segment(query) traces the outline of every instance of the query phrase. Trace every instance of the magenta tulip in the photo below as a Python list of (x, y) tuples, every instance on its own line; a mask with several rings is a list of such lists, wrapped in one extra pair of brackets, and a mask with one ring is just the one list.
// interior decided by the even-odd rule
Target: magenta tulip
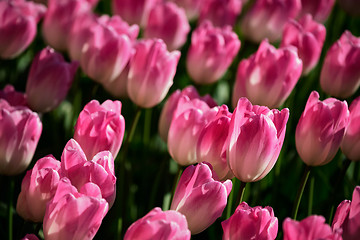
[(26, 96), (24, 93), (16, 91), (14, 87), (11, 85), (9, 84), (5, 86), (3, 90), (0, 90), (0, 99), (4, 99), (12, 106), (23, 106), (27, 107), (28, 106), (26, 98)]
[(38, 112), (49, 112), (55, 108), (65, 99), (74, 79), (77, 69), (79, 65), (78, 62), (67, 63), (61, 54), (54, 51), (54, 49), (47, 47), (38, 53), (35, 57), (32, 63), (26, 86), (27, 101), (31, 109)]
[(92, 100), (86, 105), (82, 111), (81, 111), (75, 126), (74, 138), (80, 145), (88, 159), (92, 159), (98, 152), (105, 151), (110, 151), (115, 159), (121, 146), (124, 135), (125, 127), (125, 122), (124, 118), (121, 114), (121, 109), (122, 105), (120, 101), (114, 101), (108, 100), (101, 104), (96, 100)]
[(298, 50), (299, 57), (303, 63), (303, 74), (306, 75), (315, 67), (319, 60), (325, 38), (326, 34), (326, 30), (325, 26), (313, 20), (310, 14), (306, 15), (298, 21), (292, 20), (288, 21), (285, 25), (282, 38), (281, 47), (290, 46), (290, 45), (295, 46)]
[(250, 207), (246, 202), (242, 202), (236, 209), (234, 214), (228, 219), (222, 222), (222, 226), (224, 233), (223, 240), (243, 240), (247, 239), (260, 240), (273, 240), (276, 238), (278, 230), (278, 219), (274, 216), (274, 212), (272, 208), (268, 206), (264, 208), (258, 206), (253, 208)]
[(300, 119), (296, 128), (295, 141), (296, 139), (296, 149), (302, 160), (309, 166), (320, 166), (326, 164), (332, 160), (339, 148), (344, 135), (345, 129), (348, 123), (349, 117), (349, 110), (346, 101), (342, 102), (333, 98), (329, 98), (323, 101), (319, 101), (319, 94), (314, 90), (310, 95)]
[(154, 208), (147, 214), (142, 218), (133, 223), (128, 229), (125, 234), (124, 240), (145, 240), (160, 239), (185, 240), (189, 240), (191, 236), (185, 216), (178, 212), (170, 210), (164, 212), (159, 208)]
[(24, 238), (21, 239), (23, 240), (39, 240), (37, 236), (34, 234), (26, 234)]
[(34, 39), (36, 35), (37, 31), (37, 24), (46, 12), (46, 7), (40, 4), (35, 3), (30, 1), (20, 0), (9, 0), (5, 1), (0, 1), (0, 58), (8, 59), (13, 58), (17, 56), (23, 52), (30, 44)]
[(286, 126), (289, 116), (289, 110), (286, 108), (280, 111), (276, 109), (271, 110), (263, 106), (253, 105), (245, 98), (240, 98), (231, 118), (229, 133), (227, 155), (227, 159), (231, 170), (238, 179), (243, 182), (251, 182), (258, 181), (265, 177), (275, 165), (284, 141)]
[(300, 77), (302, 72), (302, 62), (297, 53), (295, 47), (287, 47), (277, 49), (264, 40), (260, 45), (256, 53), (252, 55), (247, 59), (241, 61), (238, 67), (235, 84), (233, 90), (232, 103), (235, 108), (239, 98), (244, 97), (248, 98), (252, 104), (263, 105), (267, 106), (270, 108), (277, 108), (285, 101), (292, 91)]
[(144, 33), (145, 38), (151, 39), (152, 38), (158, 38), (162, 39), (165, 43), (169, 51), (179, 49), (183, 46), (187, 39), (187, 35), (190, 31), (190, 27), (184, 10), (173, 3), (169, 2), (165, 3), (159, 4), (150, 10)]
[(206, 0), (208, 1), (203, 1), (200, 12), (199, 22), (201, 23), (207, 20), (209, 20), (213, 25), (217, 27), (234, 26), (236, 22), (237, 18), (240, 14), (242, 9), (242, 0)]
[(21, 187), (21, 191), (18, 197), (16, 209), (17, 213), (23, 218), (28, 221), (37, 222), (42, 222), (44, 217), (46, 208), (46, 204), (52, 199), (55, 194), (60, 177), (59, 173), (60, 167), (60, 161), (57, 160), (51, 155), (45, 157), (38, 160), (32, 169), (28, 171), (22, 181)]
[(175, 210), (185, 215), (191, 232), (193, 235), (201, 232), (214, 223), (217, 218), (221, 216), (224, 209), (227, 203), (227, 198), (230, 193), (232, 188), (232, 183), (230, 179), (224, 182), (219, 181), (211, 166), (205, 163), (200, 163), (195, 166), (190, 166), (185, 169), (179, 180), (172, 202), (170, 209)]
[(312, 240), (316, 239), (337, 240), (342, 240), (341, 235), (337, 232), (333, 232), (328, 224), (325, 223), (325, 218), (322, 216), (312, 215), (299, 222), (291, 219), (290, 218), (286, 218), (283, 223), (283, 228), (284, 240)]
[(263, 39), (268, 38), (270, 42), (274, 42), (280, 39), (283, 31), (284, 26), (288, 19), (292, 19), (296, 17), (301, 9), (301, 0), (257, 0), (254, 4), (249, 11), (248, 11), (243, 19), (241, 26), (243, 32), (246, 37), (255, 42), (261, 42)]
[(214, 27), (210, 22), (206, 21), (193, 31), (191, 38), (191, 44), (187, 54), (186, 65), (187, 71), (194, 82), (201, 84), (209, 84), (218, 80), (223, 76), (235, 57), (241, 45), (237, 35), (232, 30), (230, 26), (219, 28)]
[(83, 186), (79, 192), (76, 189), (67, 178), (62, 178), (59, 182), (54, 198), (47, 204), (43, 225), (43, 230), (45, 239), (50, 240), (57, 240), (66, 239), (73, 240), (78, 239), (89, 240), (93, 238), (100, 226), (102, 221), (108, 210), (108, 203), (103, 199), (101, 199), (101, 195), (99, 187), (96, 184), (88, 183)]
[(26, 107), (20, 106), (10, 106), (6, 100), (0, 98), (0, 174), (9, 175), (16, 175), (21, 173), (26, 170), (26, 169), (30, 163), (33, 156), (42, 131), (42, 124), (38, 115)]
[(127, 89), (130, 99), (140, 107), (150, 108), (161, 102), (165, 97), (173, 83), (173, 79), (175, 75), (177, 66), (180, 56), (180, 51), (167, 52), (165, 43), (159, 39), (154, 40), (147, 40), (139, 41), (134, 48), (135, 48), (135, 52), (130, 61), (130, 67), (128, 75)]
[(354, 94), (360, 86), (360, 70), (359, 66), (360, 58), (360, 37), (355, 37), (349, 31), (345, 31), (342, 35), (340, 39), (331, 46), (327, 53), (321, 70), (320, 81), (321, 87), (323, 91), (332, 96), (339, 98), (348, 98)]
[(307, 14), (311, 14), (314, 20), (318, 22), (325, 22), (330, 14), (333, 8), (335, 1), (336, 0), (319, 0), (315, 1), (311, 0), (301, 0), (301, 11), (299, 15), (301, 17)]
[(349, 123), (346, 128), (344, 137), (341, 144), (341, 149), (344, 154), (348, 158), (353, 161), (360, 161), (360, 97), (357, 97), (351, 104), (349, 108), (350, 114), (350, 118)]

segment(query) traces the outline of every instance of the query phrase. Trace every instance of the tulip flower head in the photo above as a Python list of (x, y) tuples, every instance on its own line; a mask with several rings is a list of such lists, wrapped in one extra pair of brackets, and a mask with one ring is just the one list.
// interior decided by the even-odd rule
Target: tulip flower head
[(199, 23), (203, 23), (205, 21), (210, 21), (213, 25), (217, 27), (234, 26), (236, 22), (237, 18), (240, 14), (242, 9), (242, 0), (203, 0), (200, 12)]
[(0, 90), (0, 99), (4, 99), (5, 100), (12, 106), (23, 106), (27, 107), (28, 106), (27, 103), (26, 96), (24, 93), (16, 91), (14, 87), (11, 85), (9, 84), (5, 86), (3, 90)]
[(335, 1), (336, 0), (319, 0), (315, 1), (311, 0), (301, 0), (301, 12), (299, 13), (299, 17), (301, 17), (307, 14), (311, 14), (312, 15), (314, 20), (318, 22), (325, 22), (330, 14), (333, 8)]

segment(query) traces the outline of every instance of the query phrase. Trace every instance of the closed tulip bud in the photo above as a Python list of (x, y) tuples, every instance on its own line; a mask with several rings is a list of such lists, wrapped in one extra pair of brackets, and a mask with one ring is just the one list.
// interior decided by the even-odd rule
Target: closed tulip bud
[(75, 126), (74, 139), (79, 143), (87, 158), (88, 159), (92, 159), (98, 152), (105, 151), (110, 151), (115, 159), (121, 146), (124, 135), (125, 127), (125, 122), (124, 118), (121, 114), (121, 109), (122, 105), (120, 101), (114, 101), (108, 100), (101, 104), (101, 106), (97, 100), (91, 100), (80, 113)]
[(165, 97), (173, 83), (173, 79), (175, 75), (178, 61), (180, 57), (180, 52), (178, 51), (168, 52), (165, 44), (160, 38), (155, 40), (144, 40), (137, 43), (135, 47), (135, 52), (130, 61), (130, 68), (129, 70), (127, 87), (129, 98), (136, 104), (141, 107), (150, 108), (161, 102)]
[(299, 240), (297, 239), (306, 240), (322, 239), (335, 240), (342, 240), (341, 235), (337, 232), (333, 232), (328, 224), (325, 223), (325, 219), (323, 216), (313, 215), (306, 218), (299, 222), (291, 219), (290, 218), (286, 218), (283, 223), (283, 228), (284, 240)]
[(198, 105), (196, 107), (206, 106), (204, 107), (206, 109), (217, 106), (217, 104), (210, 95), (205, 95), (204, 97), (200, 97), (195, 87), (189, 86), (180, 91), (179, 89), (172, 93), (166, 102), (161, 112), (159, 123), (159, 133), (161, 138), (167, 143), (168, 133), (175, 111), (177, 116), (179, 115), (180, 111), (186, 110), (182, 107), (177, 111), (177, 109), (181, 98), (181, 103), (188, 102), (193, 99), (198, 99), (204, 102), (206, 105), (204, 105), (199, 102), (192, 102)]
[(49, 45), (59, 51), (66, 51), (68, 48), (68, 42), (73, 24), (77, 18), (84, 14), (90, 14), (92, 6), (90, 2), (86, 0), (65, 0), (61, 1), (55, 0), (49, 0), (48, 5), (48, 10), (45, 15), (42, 27), (42, 33), (45, 40)]
[(290, 47), (281, 48), (277, 49), (264, 40), (260, 45), (256, 53), (252, 55), (247, 59), (241, 61), (238, 67), (235, 84), (233, 90), (232, 103), (235, 107), (239, 98), (244, 97), (248, 98), (252, 104), (263, 105), (267, 106), (270, 108), (278, 108), (287, 99), (300, 77), (302, 72), (302, 60), (297, 56), (296, 48)]
[(348, 98), (356, 92), (360, 85), (360, 38), (353, 36), (350, 31), (345, 31), (342, 35), (340, 39), (331, 46), (326, 55), (322, 68), (320, 78), (321, 87), (323, 91), (332, 96), (339, 98)]
[(333, 159), (339, 148), (344, 135), (345, 129), (348, 123), (349, 117), (349, 110), (346, 101), (342, 102), (333, 98), (329, 98), (323, 101), (319, 101), (319, 94), (314, 90), (310, 95), (305, 107), (305, 109), (301, 116), (296, 129), (295, 139), (296, 141), (296, 149), (302, 160), (309, 166), (320, 166), (328, 163)]
[(196, 19), (198, 16), (202, 7), (204, 1), (202, 0), (166, 0), (169, 1), (174, 2), (176, 5), (184, 9), (187, 17), (190, 21)]
[(348, 200), (341, 202), (337, 208), (333, 221), (332, 226), (333, 230), (336, 231), (342, 230), (342, 238), (345, 240), (357, 240), (360, 235), (360, 186), (356, 186), (353, 192), (352, 201)]
[(77, 69), (79, 65), (78, 62), (67, 63), (61, 54), (54, 51), (54, 49), (47, 47), (38, 53), (35, 57), (32, 63), (26, 86), (27, 101), (31, 109), (38, 112), (49, 112), (55, 108), (65, 99), (74, 79)]
[(219, 27), (224, 27), (228, 25), (233, 26), (235, 25), (236, 20), (240, 13), (242, 8), (242, 0), (207, 0), (202, 3), (199, 21), (201, 23), (205, 21), (205, 20), (209, 20), (214, 26)]
[(21, 92), (17, 92), (14, 88), (13, 86), (8, 84), (8, 85), (5, 86), (3, 90), (0, 90), (0, 99), (4, 99), (12, 106), (23, 106), (27, 107), (28, 106), (25, 94)]
[(270, 42), (274, 42), (280, 39), (282, 34), (285, 23), (290, 19), (295, 18), (298, 14), (301, 8), (301, 0), (257, 0), (251, 8), (246, 14), (242, 22), (241, 27), (243, 32), (246, 37), (255, 42), (261, 42), (263, 39), (268, 38)]
[(46, 7), (40, 4), (23, 0), (13, 0), (9, 1), (1, 1), (0, 4), (0, 58), (9, 59), (14, 58), (23, 52), (30, 44), (34, 39), (36, 35), (37, 31), (37, 24), (46, 12)]
[(22, 106), (11, 106), (4, 99), (0, 99), (0, 174), (7, 175), (16, 175), (21, 173), (26, 170), (26, 169), (30, 163), (33, 156), (42, 131), (42, 124), (38, 115), (27, 108)]
[(46, 206), (47, 202), (51, 200), (55, 194), (60, 177), (59, 173), (60, 167), (60, 161), (56, 160), (51, 154), (49, 156), (42, 158), (37, 161), (32, 169), (28, 171), (23, 179), (21, 186), (21, 191), (18, 197), (16, 209), (17, 213), (23, 218), (28, 221), (37, 222), (42, 222), (45, 214)]
[(186, 63), (187, 71), (194, 82), (201, 84), (210, 84), (220, 79), (224, 74), (232, 62), (237, 53), (240, 48), (240, 41), (237, 35), (232, 31), (231, 27), (227, 26), (222, 28), (213, 27), (210, 22), (206, 21), (197, 28), (192, 34), (190, 48), (187, 55)]
[(112, 0), (112, 11), (115, 15), (119, 15), (120, 17), (130, 24), (136, 24), (142, 27), (145, 27), (148, 17), (150, 10), (157, 4), (161, 2), (161, 0)]
[(278, 230), (278, 219), (274, 216), (274, 212), (272, 208), (267, 206), (268, 207), (263, 208), (259, 206), (252, 208), (245, 202), (242, 202), (236, 209), (234, 214), (228, 219), (222, 222), (222, 226), (224, 233), (223, 240), (236, 240), (243, 239), (266, 240), (273, 240), (276, 238)]
[(95, 183), (100, 188), (102, 197), (109, 203), (110, 208), (114, 202), (116, 194), (116, 178), (114, 172), (114, 160), (112, 154), (108, 151), (103, 151), (98, 153), (91, 159), (87, 159), (83, 151), (78, 143), (74, 139), (70, 139), (66, 145), (62, 154), (61, 161), (61, 172), (62, 176), (69, 178), (73, 186), (74, 186), (78, 189), (81, 189), (83, 185), (89, 182)]
[(303, 74), (306, 75), (315, 67), (319, 60), (325, 38), (326, 34), (326, 30), (325, 26), (312, 20), (312, 16), (308, 14), (298, 21), (292, 20), (288, 21), (284, 28), (284, 30), (282, 38), (281, 47), (290, 46), (290, 45), (295, 46), (298, 50), (298, 54), (303, 63)]
[(169, 51), (181, 48), (187, 40), (187, 35), (190, 30), (190, 26), (186, 17), (185, 11), (174, 3), (169, 2), (165, 3), (156, 5), (150, 12), (144, 33), (145, 38), (151, 39), (152, 38), (158, 38), (162, 39), (165, 43)]
[(108, 204), (105, 200), (101, 198), (100, 189), (96, 184), (90, 183), (85, 184), (79, 192), (76, 189), (67, 178), (62, 178), (59, 182), (54, 198), (47, 204), (43, 225), (43, 230), (45, 239), (52, 240), (57, 240), (66, 239), (73, 240), (78, 239), (89, 240), (93, 238), (100, 226), (102, 221), (108, 210)]
[(289, 110), (286, 108), (280, 111), (276, 109), (271, 110), (263, 106), (253, 105), (245, 98), (240, 98), (232, 115), (229, 130), (227, 158), (230, 168), (236, 177), (243, 182), (251, 182), (258, 181), (265, 177), (275, 165), (284, 141), (286, 126), (289, 116)]
[(157, 207), (153, 209), (147, 214), (142, 218), (133, 223), (128, 229), (125, 234), (124, 240), (141, 240), (162, 239), (185, 240), (189, 240), (191, 236), (185, 216), (178, 212), (172, 210), (164, 211)]
[(170, 209), (175, 210), (185, 215), (191, 232), (193, 235), (201, 232), (210, 226), (217, 218), (221, 216), (224, 209), (227, 203), (227, 198), (230, 193), (232, 188), (232, 183), (230, 179), (224, 182), (219, 181), (211, 166), (205, 163), (200, 163), (195, 166), (190, 166), (186, 168), (181, 176), (174, 195)]
[(299, 15), (301, 17), (307, 14), (311, 14), (312, 15), (314, 20), (318, 22), (325, 22), (332, 10), (335, 2), (335, 0), (319, 0), (315, 1), (311, 0), (301, 0), (301, 11)]
[(357, 97), (351, 104), (349, 108), (350, 113), (349, 122), (346, 128), (344, 137), (341, 143), (341, 149), (343, 153), (344, 153), (346, 157), (353, 161), (360, 161), (360, 97)]
[(211, 120), (202, 130), (198, 138), (196, 151), (197, 157), (197, 162), (203, 162), (205, 161), (210, 163), (220, 180), (230, 179), (234, 176), (228, 165), (226, 157), (227, 141), (231, 117), (232, 114), (228, 111), (228, 107), (226, 105), (222, 105), (214, 119)]

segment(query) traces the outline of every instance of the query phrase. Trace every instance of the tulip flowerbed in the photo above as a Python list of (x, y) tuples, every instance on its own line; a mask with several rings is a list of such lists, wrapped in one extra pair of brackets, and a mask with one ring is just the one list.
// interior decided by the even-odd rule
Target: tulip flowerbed
[(233, 240), (312, 239), (360, 240), (360, 3), (355, 0), (41, 0), (0, 0), (0, 239), (126, 239), (215, 239)]

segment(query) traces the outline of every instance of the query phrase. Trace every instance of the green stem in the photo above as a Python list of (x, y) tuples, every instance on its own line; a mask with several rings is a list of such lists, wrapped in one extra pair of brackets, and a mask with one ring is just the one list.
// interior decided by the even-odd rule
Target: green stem
[(314, 185), (315, 179), (313, 176), (310, 180), (310, 189), (309, 196), (308, 211), (308, 215), (309, 217), (312, 213), (313, 201), (314, 189)]
[(174, 180), (171, 192), (171, 197), (170, 201), (169, 205), (170, 204), (168, 209), (170, 209), (172, 201), (173, 198), (178, 184), (180, 178), (183, 171), (183, 170), (182, 166), (178, 165), (178, 169), (175, 177)]
[(237, 200), (236, 203), (236, 208), (242, 201), (244, 196), (246, 184), (248, 183), (245, 182), (241, 182), (240, 185), (240, 187)]
[(13, 203), (14, 185), (14, 181), (11, 177), (10, 182), (9, 200), (8, 209), (8, 239), (11, 240), (13, 239)]
[(151, 121), (152, 109), (150, 108), (151, 109), (146, 109), (145, 114), (144, 132), (143, 138), (143, 142), (145, 146), (148, 144), (150, 137)]
[(236, 178), (233, 178), (232, 181), (233, 188), (231, 192), (230, 193), (228, 202), (227, 206), (226, 219), (229, 219), (231, 215), (232, 211), (232, 206), (234, 198), (234, 192), (236, 191), (234, 191), (236, 184)]
[(304, 190), (310, 173), (311, 168), (310, 166), (306, 166), (304, 171), (303, 176), (300, 183), (296, 197), (293, 208), (293, 212), (292, 215), (294, 220), (296, 220), (299, 207)]

